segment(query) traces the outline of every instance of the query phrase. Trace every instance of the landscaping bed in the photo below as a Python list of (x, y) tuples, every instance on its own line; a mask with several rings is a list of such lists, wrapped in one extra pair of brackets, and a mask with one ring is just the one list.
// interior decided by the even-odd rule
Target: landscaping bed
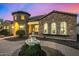
[(32, 45), (34, 46), (29, 46), (26, 44), (24, 44), (23, 47), (22, 46), (20, 53), (19, 51), (19, 56), (46, 56), (46, 52), (42, 50), (40, 44)]

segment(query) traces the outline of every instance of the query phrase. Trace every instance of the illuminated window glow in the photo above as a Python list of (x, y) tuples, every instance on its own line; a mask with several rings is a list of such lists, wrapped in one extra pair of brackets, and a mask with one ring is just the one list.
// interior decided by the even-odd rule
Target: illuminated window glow
[(44, 34), (48, 34), (48, 24), (46, 22), (44, 25)]
[(20, 27), (19, 25), (20, 29), (24, 30), (22, 29), (24, 29), (24, 25), (20, 25)]
[(24, 20), (25, 18), (25, 16), (23, 15), (21, 15), (21, 19)]
[(51, 34), (56, 34), (56, 23), (52, 23), (51, 26)]
[(62, 35), (66, 35), (67, 33), (67, 23), (65, 22), (61, 22), (60, 27), (60, 32)]
[(35, 25), (35, 30), (33, 31), (38, 32), (39, 30), (39, 25)]
[(9, 26), (6, 26), (6, 29), (9, 29)]

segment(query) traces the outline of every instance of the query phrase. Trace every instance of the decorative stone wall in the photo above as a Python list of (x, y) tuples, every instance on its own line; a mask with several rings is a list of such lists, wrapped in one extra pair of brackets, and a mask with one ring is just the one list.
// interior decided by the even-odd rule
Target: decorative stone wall
[[(52, 13), (48, 15), (45, 17), (41, 19), (43, 20), (40, 20), (39, 27), (39, 35), (42, 36), (48, 37), (51, 38), (57, 38), (65, 40), (69, 40), (76, 41), (77, 39), (76, 27), (77, 17), (76, 15), (67, 14), (61, 13)], [(60, 23), (64, 21), (67, 22), (67, 37), (66, 35), (64, 36), (60, 34)], [(51, 32), (51, 23), (54, 22), (56, 23), (57, 30), (56, 28), (57, 31), (57, 34), (56, 35), (52, 35)], [(43, 35), (44, 33), (43, 34), (44, 28), (44, 23), (48, 22), (46, 23), (48, 23), (48, 34), (50, 35)], [(60, 36), (59, 37), (59, 35), (60, 35)]]

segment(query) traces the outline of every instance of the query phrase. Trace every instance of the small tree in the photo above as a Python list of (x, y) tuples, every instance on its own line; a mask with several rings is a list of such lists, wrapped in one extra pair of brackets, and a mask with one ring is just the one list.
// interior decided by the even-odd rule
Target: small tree
[(23, 30), (19, 30), (15, 33), (20, 37), (23, 37), (25, 35), (25, 31)]

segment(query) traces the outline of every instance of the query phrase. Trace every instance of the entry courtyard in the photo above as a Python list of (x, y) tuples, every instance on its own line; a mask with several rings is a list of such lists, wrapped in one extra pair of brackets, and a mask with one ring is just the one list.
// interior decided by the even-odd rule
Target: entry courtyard
[[(79, 42), (71, 41), (67, 41), (59, 40), (51, 39), (53, 40), (46, 38), (38, 38), (40, 41), (40, 43), (42, 47), (43, 50), (44, 48), (44, 50), (47, 54), (47, 56), (79, 56)], [(20, 40), (17, 38), (7, 38), (5, 39), (1, 39), (0, 42), (0, 48), (1, 46), (0, 51), (0, 56), (18, 56), (18, 53), (21, 48), (25, 43), (26, 37), (25, 39), (23, 38), (20, 39)], [(12, 39), (12, 40), (11, 41), (11, 39)], [(15, 41), (15, 39), (16, 39), (16, 40)]]

